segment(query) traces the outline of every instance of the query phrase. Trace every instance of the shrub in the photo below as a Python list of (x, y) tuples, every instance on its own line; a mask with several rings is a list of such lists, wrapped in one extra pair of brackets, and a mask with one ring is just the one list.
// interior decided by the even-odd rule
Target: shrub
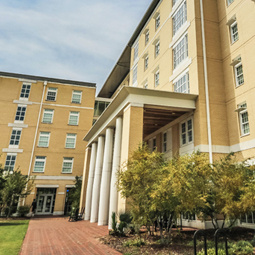
[[(207, 255), (215, 255), (216, 253), (215, 254), (215, 249), (213, 248), (211, 248), (207, 250)], [(218, 255), (225, 255), (225, 251), (222, 249), (218, 249)], [(196, 254), (198, 255), (204, 255), (205, 253), (203, 248), (201, 251)]]
[(133, 240), (129, 240), (123, 243), (123, 244), (125, 247), (129, 247), (134, 246), (139, 247), (146, 244), (144, 240), (145, 239), (135, 239)]
[(20, 217), (24, 217), (25, 216), (29, 213), (30, 209), (30, 207), (26, 206), (19, 206), (17, 211)]
[(232, 244), (230, 249), (229, 250), (229, 254), (232, 255), (252, 255), (253, 253), (253, 246), (249, 243), (251, 242), (245, 241), (239, 241), (236, 243)]

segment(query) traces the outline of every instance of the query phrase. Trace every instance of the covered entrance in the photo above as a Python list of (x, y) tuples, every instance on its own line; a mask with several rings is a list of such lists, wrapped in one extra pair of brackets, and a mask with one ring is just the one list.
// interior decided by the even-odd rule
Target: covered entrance
[(36, 202), (37, 200), (36, 214), (40, 214), (45, 215), (52, 214), (54, 210), (55, 201), (56, 193), (56, 188), (39, 188), (37, 189)]

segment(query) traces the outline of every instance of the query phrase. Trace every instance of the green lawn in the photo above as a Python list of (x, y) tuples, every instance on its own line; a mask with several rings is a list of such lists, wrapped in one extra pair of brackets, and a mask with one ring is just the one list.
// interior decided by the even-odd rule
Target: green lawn
[(29, 220), (3, 220), (3, 222), (0, 218), (0, 255), (17, 255), (19, 252), (27, 231)]

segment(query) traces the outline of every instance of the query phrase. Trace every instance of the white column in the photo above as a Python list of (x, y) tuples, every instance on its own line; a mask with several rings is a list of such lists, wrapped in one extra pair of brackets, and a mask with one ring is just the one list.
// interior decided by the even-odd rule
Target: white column
[(90, 161), (89, 172), (88, 181), (86, 194), (85, 211), (85, 220), (90, 220), (91, 206), (92, 197), (92, 193), (94, 178), (95, 168), (97, 149), (97, 143), (94, 143), (92, 144)]
[(102, 177), (100, 193), (99, 211), (98, 220), (98, 225), (106, 225), (108, 222), (109, 202), (110, 189), (111, 175), (112, 165), (113, 145), (113, 136), (114, 132), (113, 128), (107, 128), (106, 131), (105, 145), (104, 156), (103, 164)]
[(95, 169), (95, 173), (93, 187), (92, 200), (91, 209), (90, 222), (97, 222), (98, 218), (98, 214), (99, 200), (100, 190), (101, 178), (103, 161), (104, 149), (104, 137), (102, 136), (101, 135), (98, 139), (98, 144), (96, 160)]
[(123, 120), (122, 122), (122, 117), (118, 117), (116, 120), (115, 138), (114, 145), (113, 157), (112, 170), (111, 182), (110, 191), (110, 202), (109, 215), (108, 228), (111, 229), (112, 227), (112, 220), (111, 216), (114, 211), (117, 215), (118, 207), (118, 193), (116, 185), (117, 178), (116, 174), (120, 167), (121, 150), (122, 132), (122, 126)]

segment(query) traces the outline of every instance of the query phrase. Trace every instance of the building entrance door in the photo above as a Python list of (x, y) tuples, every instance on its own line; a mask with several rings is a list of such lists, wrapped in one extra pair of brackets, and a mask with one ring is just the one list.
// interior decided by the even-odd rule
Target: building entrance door
[(52, 213), (53, 199), (53, 194), (42, 194), (38, 196), (36, 212), (38, 214), (50, 214)]

